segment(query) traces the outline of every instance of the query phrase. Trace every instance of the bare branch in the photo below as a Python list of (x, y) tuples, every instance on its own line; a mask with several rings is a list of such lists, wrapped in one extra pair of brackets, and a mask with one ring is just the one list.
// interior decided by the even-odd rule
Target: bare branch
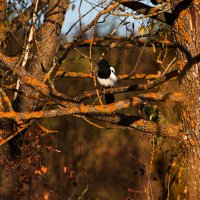
[[(52, 99), (52, 97), (60, 98), (67, 101), (70, 100), (68, 101), (76, 102), (75, 100), (62, 94), (58, 92), (53, 88), (50, 89), (48, 85), (47, 85), (41, 81), (38, 80), (35, 76), (31, 75), (24, 69), (19, 66), (18, 62), (18, 58), (11, 58), (7, 56), (5, 56), (0, 50), (0, 61), (4, 63), (6, 66), (12, 70), (19, 76), (22, 83), (32, 88), (36, 91), (45, 96), (51, 99)], [(37, 97), (38, 96), (35, 96), (35, 100)]]
[[(180, 13), (184, 10), (188, 8), (188, 7), (192, 2), (192, 0), (184, 0), (180, 2), (179, 2), (172, 11), (171, 13), (167, 12), (165, 12), (160, 15), (156, 15), (149, 16), (149, 17), (165, 23), (169, 25), (173, 25), (176, 20), (179, 16)], [(139, 13), (140, 14), (146, 15), (155, 7), (152, 7), (146, 4), (133, 0), (115, 0), (120, 3), (126, 7), (130, 8), (135, 11)]]
[[(56, 77), (60, 77), (75, 78), (93, 78), (93, 73), (76, 72), (67, 72), (61, 69), (59, 69), (56, 74)], [(139, 79), (148, 80), (155, 79), (159, 78), (159, 75), (155, 74), (134, 74), (131, 76), (128, 74), (120, 74), (122, 75), (118, 75), (118, 80), (131, 79), (131, 80), (134, 79)]]
[(52, 117), (68, 115), (75, 114), (87, 114), (91, 113), (100, 114), (110, 114), (116, 111), (117, 111), (131, 107), (134, 107), (138, 105), (143, 102), (140, 98), (136, 97), (132, 97), (132, 98), (120, 101), (117, 102), (112, 104), (106, 105), (98, 105), (94, 106), (81, 104), (69, 103), (65, 103), (65, 107), (61, 107), (57, 109), (53, 110), (38, 111), (28, 112), (24, 112), (20, 113), (12, 111), (10, 112), (0, 112), (0, 119), (6, 118), (8, 119), (12, 119), (16, 121), (26, 120), (35, 119), (48, 118)]
[(2, 88), (0, 86), (0, 98), (2, 98), (4, 102), (5, 102), (8, 107), (9, 112), (10, 111), (13, 111), (12, 105), (9, 98), (8, 97)]
[[(148, 90), (158, 86), (163, 83), (173, 78), (178, 76), (179, 75), (178, 70), (174, 70), (159, 78), (155, 80), (148, 82), (150, 83), (143, 84), (133, 85), (116, 88), (105, 89), (105, 90), (100, 91), (100, 95), (104, 95), (110, 93), (110, 94), (123, 93), (133, 91), (139, 91)], [(96, 92), (94, 91), (90, 91), (92, 92), (85, 92), (84, 94), (80, 95), (78, 97), (74, 98), (79, 101), (82, 101), (89, 98), (96, 96)]]
[[(159, 134), (172, 137), (177, 137), (179, 132), (179, 126), (157, 124), (157, 123), (136, 118), (132, 116), (127, 116), (123, 114), (118, 113), (113, 115), (114, 112), (131, 107), (135, 107), (143, 102), (140, 98), (136, 97), (132, 97), (132, 98), (107, 105), (99, 105), (95, 106), (80, 104), (65, 104), (65, 108), (61, 107), (57, 109), (53, 110), (38, 111), (30, 112), (26, 112), (20, 113), (12, 111), (8, 112), (0, 112), (0, 119), (12, 119), (16, 121), (25, 121), (33, 119), (37, 119), (61, 116), (74, 114), (91, 116), (98, 119), (108, 122), (141, 130), (148, 133), (155, 134)], [(29, 125), (27, 124), (21, 128), (16, 132), (7, 138), (0, 141), (0, 146), (4, 144), (22, 131), (19, 130), (23, 130)], [(110, 116), (102, 116), (110, 114)]]
[(139, 130), (148, 134), (156, 135), (160, 135), (168, 137), (173, 137), (178, 138), (180, 135), (181, 134), (180, 127), (174, 124), (165, 124), (157, 123), (155, 122), (142, 119), (140, 117), (136, 116), (127, 115), (120, 113), (115, 113), (109, 116), (103, 115), (89, 115), (90, 118), (94, 119), (98, 119), (98, 120), (114, 124), (122, 126), (129, 128), (133, 128), (137, 130)]

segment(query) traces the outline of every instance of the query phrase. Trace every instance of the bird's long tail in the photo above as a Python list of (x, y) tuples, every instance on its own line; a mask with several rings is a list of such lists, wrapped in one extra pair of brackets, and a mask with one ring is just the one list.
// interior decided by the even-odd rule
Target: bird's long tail
[(115, 94), (112, 94), (108, 93), (110, 94), (105, 94), (105, 100), (106, 104), (109, 104), (114, 103), (115, 100), (114, 95)]

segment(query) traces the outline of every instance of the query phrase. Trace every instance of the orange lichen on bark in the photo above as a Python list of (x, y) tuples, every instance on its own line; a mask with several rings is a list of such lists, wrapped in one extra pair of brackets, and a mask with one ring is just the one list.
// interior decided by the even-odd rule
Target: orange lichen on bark
[(1, 59), (6, 63), (11, 63), (15, 62), (15, 63), (19, 61), (19, 58), (17, 57), (9, 57), (4, 55), (1, 51), (0, 49), (0, 59)]
[(138, 126), (139, 127), (145, 131), (150, 133), (154, 133), (155, 135), (155, 133), (160, 134), (162, 133), (163, 136), (178, 137), (179, 137), (179, 126), (173, 125), (174, 126), (170, 125), (159, 124), (154, 122), (148, 121), (142, 119), (134, 122), (133, 121), (134, 126)]
[(39, 82), (38, 79), (34, 78), (32, 80), (31, 78), (31, 83), (33, 86), (40, 87), (44, 92), (44, 93), (48, 92), (48, 88), (47, 85), (42, 82)]
[(170, 136), (174, 136), (178, 137), (180, 135), (179, 128), (181, 127), (177, 126), (173, 126), (173, 127), (170, 125), (165, 125), (160, 129), (160, 132), (165, 133), (166, 133), (166, 135)]
[(134, 79), (157, 79), (159, 77), (158, 74), (133, 74), (132, 76), (124, 74), (125, 75), (120, 75), (119, 74), (118, 79), (127, 79), (125, 78)]
[(15, 111), (12, 111), (8, 112), (0, 112), (0, 116), (2, 120), (2, 118), (7, 118), (12, 119), (18, 121), (19, 121), (19, 113), (13, 112)]
[(186, 28), (186, 27), (188, 23), (191, 19), (191, 17), (188, 11), (189, 10), (183, 10), (179, 15), (179, 19), (178, 17), (177, 22), (174, 26), (175, 28), (179, 33), (179, 35), (177, 35), (177, 41), (179, 41), (179, 42), (183, 39), (189, 43), (191, 44), (192, 43), (192, 39), (188, 33), (188, 28)]
[(190, 120), (190, 124), (193, 129), (195, 129), (195, 128), (197, 125), (194, 120)]
[(158, 7), (154, 7), (152, 8), (151, 8), (148, 14), (156, 14), (161, 11), (159, 10), (161, 9), (156, 8)]
[[(59, 77), (77, 78), (92, 78), (95, 76), (91, 73), (77, 72), (67, 72), (62, 69), (60, 69), (56, 72), (56, 76)], [(120, 79), (157, 79), (159, 77), (158, 74), (134, 74), (130, 76), (129, 74), (122, 74), (117, 76), (119, 80)], [(88, 68), (87, 66), (86, 68)]]
[(45, 28), (43, 26), (41, 29), (41, 34), (45, 34)]
[(41, 170), (42, 173), (46, 174), (48, 170), (47, 167), (43, 166), (42, 166), (40, 170)]
[(174, 92), (170, 95), (169, 96), (169, 100), (171, 101), (182, 102), (183, 101), (185, 97), (183, 93), (179, 92)]
[(158, 100), (162, 99), (163, 95), (159, 93), (148, 93), (140, 95), (144, 98), (152, 99), (157, 100), (158, 98)]
[(125, 100), (110, 104), (106, 105), (98, 105), (94, 106), (81, 104), (78, 106), (77, 105), (73, 106), (73, 104), (70, 108), (66, 108), (67, 112), (74, 113), (83, 113), (81, 114), (90, 113), (96, 113), (109, 114), (115, 112), (115, 111), (125, 109), (130, 107), (135, 106), (141, 103), (142, 101), (141, 99), (137, 97), (135, 97)]
[(44, 113), (43, 111), (37, 111), (33, 112), (27, 112), (22, 115), (24, 116), (21, 116), (23, 120), (26, 120), (34, 118), (42, 118), (42, 117)]
[(182, 115), (183, 119), (187, 119), (187, 115), (186, 111), (182, 111)]
[(190, 35), (185, 32), (182, 32), (182, 37), (185, 38), (186, 41), (191, 44), (192, 43), (192, 39), (191, 39)]
[[(148, 125), (148, 131), (149, 133), (154, 132), (154, 133), (159, 131), (158, 130), (157, 126), (155, 126), (155, 124), (149, 122)], [(140, 127), (145, 127), (144, 124), (145, 123), (146, 125), (147, 121), (140, 119), (142, 120), (136, 120), (138, 121), (134, 122), (134, 124)]]
[(40, 88), (41, 92), (44, 94), (48, 94), (49, 90), (47, 85), (45, 83), (38, 81), (38, 80), (37, 78), (33, 78), (29, 76), (25, 76), (27, 77), (24, 77), (23, 82), (27, 85), (28, 85), (36, 89)]
[(32, 78), (28, 76), (25, 76), (24, 78), (24, 82), (29, 85), (31, 84)]

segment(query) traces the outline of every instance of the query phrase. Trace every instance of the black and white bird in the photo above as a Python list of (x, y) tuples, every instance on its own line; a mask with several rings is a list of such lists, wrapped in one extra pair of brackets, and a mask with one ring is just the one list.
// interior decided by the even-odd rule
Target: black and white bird
[[(105, 88), (110, 88), (115, 86), (117, 81), (117, 76), (115, 74), (115, 69), (111, 66), (109, 64), (106, 60), (102, 59), (98, 62), (98, 68), (99, 66), (97, 73), (97, 79), (99, 83), (99, 84)], [(114, 94), (106, 94), (105, 97), (106, 104), (109, 104), (114, 102)]]

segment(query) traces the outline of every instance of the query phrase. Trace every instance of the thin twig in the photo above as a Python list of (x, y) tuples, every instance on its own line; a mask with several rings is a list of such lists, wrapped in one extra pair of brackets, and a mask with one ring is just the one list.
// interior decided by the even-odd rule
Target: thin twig
[[(25, 68), (25, 66), (27, 62), (28, 58), (31, 45), (31, 43), (33, 39), (34, 32), (36, 19), (37, 19), (37, 14), (36, 14), (37, 12), (39, 0), (36, 0), (33, 14), (32, 23), (29, 34), (27, 44), (25, 48), (24, 55), (23, 53), (24, 57), (22, 61), (22, 68)], [(20, 87), (20, 78), (18, 78), (16, 85), (16, 90), (18, 91)], [(19, 93), (15, 92), (13, 97), (13, 101), (16, 100), (17, 96), (17, 94)]]
[(8, 108), (9, 111), (13, 111), (13, 108), (9, 98), (8, 97), (2, 88), (0, 86), (0, 99), (1, 97), (6, 104), (7, 104)]

